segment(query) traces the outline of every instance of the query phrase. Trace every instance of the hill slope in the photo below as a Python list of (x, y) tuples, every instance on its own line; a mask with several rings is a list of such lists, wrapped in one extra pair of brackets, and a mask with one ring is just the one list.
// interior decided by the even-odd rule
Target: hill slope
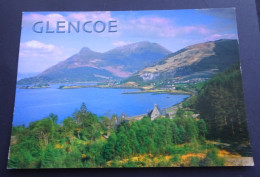
[(220, 139), (226, 142), (234, 141), (237, 142), (249, 142), (249, 137), (248, 133), (246, 116), (244, 98), (242, 84), (242, 79), (240, 69), (240, 65), (238, 62), (227, 70), (216, 75), (205, 83), (201, 90), (194, 96), (190, 99), (186, 101), (186, 106), (197, 110), (200, 115), (205, 121), (207, 125), (209, 132), (208, 138), (216, 140), (216, 139)]
[(238, 61), (239, 61), (238, 45), (236, 40), (219, 40), (211, 42), (207, 42), (190, 46), (169, 55), (164, 58), (153, 65), (150, 66), (143, 69), (136, 74), (129, 78), (128, 81), (138, 81), (165, 80), (169, 80), (174, 78), (178, 80), (184, 80), (200, 78), (209, 78), (214, 74), (223, 70), (229, 67)]

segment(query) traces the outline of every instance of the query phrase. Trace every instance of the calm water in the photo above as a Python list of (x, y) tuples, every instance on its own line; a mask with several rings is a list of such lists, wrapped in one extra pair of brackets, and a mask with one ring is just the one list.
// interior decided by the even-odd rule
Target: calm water
[(124, 92), (133, 91), (137, 91), (137, 89), (112, 89), (92, 88), (70, 89), (63, 89), (65, 90), (57, 89), (59, 85), (52, 85), (51, 88), (33, 89), (21, 89), (17, 88), (16, 93), (15, 108), (14, 112), (13, 125), (15, 126), (24, 124), (27, 125), (31, 122), (42, 119), (52, 113), (58, 115), (58, 121), (61, 122), (65, 118), (72, 115), (75, 110), (80, 108), (82, 102), (85, 102), (88, 110), (100, 116), (110, 116), (114, 113), (120, 115), (124, 113), (129, 116), (132, 116), (146, 113), (153, 108), (154, 104), (157, 104), (162, 109), (176, 104), (184, 100), (189, 95), (181, 95), (159, 94), (150, 93), (136, 94), (123, 94)]

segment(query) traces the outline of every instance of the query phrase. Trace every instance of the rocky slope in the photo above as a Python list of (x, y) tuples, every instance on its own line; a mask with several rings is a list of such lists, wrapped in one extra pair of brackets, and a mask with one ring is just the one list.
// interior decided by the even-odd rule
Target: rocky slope
[(228, 68), (238, 61), (239, 61), (239, 57), (238, 46), (237, 40), (223, 40), (212, 41), (193, 45), (185, 48), (174, 53), (170, 54), (161, 60), (150, 66), (143, 69), (129, 78), (128, 81), (149, 81), (159, 79), (163, 79), (167, 80), (172, 78), (180, 80), (185, 80), (195, 78), (206, 78), (210, 77), (214, 74)]

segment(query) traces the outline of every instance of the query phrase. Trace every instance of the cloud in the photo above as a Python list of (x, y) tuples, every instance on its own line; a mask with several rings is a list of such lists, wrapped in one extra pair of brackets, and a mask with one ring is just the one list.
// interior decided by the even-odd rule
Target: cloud
[(54, 45), (50, 44), (46, 44), (35, 40), (33, 40), (23, 43), (21, 43), (21, 47), (25, 49), (39, 49), (45, 51), (50, 52), (54, 50), (55, 50), (56, 47)]
[(49, 21), (49, 24), (51, 28), (55, 28), (57, 21), (66, 21), (66, 18), (60, 14), (56, 13), (44, 15), (38, 14), (32, 13), (34, 14), (23, 15), (23, 27), (27, 26), (32, 27), (32, 26), (35, 22), (40, 21), (46, 22)]
[(28, 57), (33, 56), (37, 56), (54, 55), (60, 55), (62, 52), (61, 48), (55, 46), (51, 44), (46, 44), (39, 41), (33, 40), (25, 42), (24, 42), (20, 44), (20, 56)]
[(120, 47), (125, 45), (130, 44), (130, 42), (122, 41), (116, 41), (111, 44), (117, 47)]
[[(40, 72), (46, 69), (51, 66), (52, 66), (65, 59), (69, 57), (65, 52), (69, 50), (61, 47), (58, 47), (52, 44), (47, 44), (39, 41), (33, 40), (24, 42), (23, 41), (20, 45), (19, 60), (19, 66), (20, 72), (26, 73), (27, 72)], [(35, 65), (32, 67), (33, 63)]]
[(33, 40), (24, 42), (23, 41), (20, 45), (19, 60), (19, 72), (23, 73), (34, 72), (41, 72), (50, 67), (66, 59), (70, 56), (72, 56), (68, 53), (74, 53), (75, 51), (74, 49), (59, 47), (49, 43), (44, 43), (39, 41)]
[(28, 14), (24, 14), (23, 17), (23, 27), (32, 27), (33, 24), (38, 21), (42, 21), (46, 23), (48, 21), (51, 28), (56, 28), (57, 22), (58, 21), (65, 21), (66, 23), (64, 25), (66, 29), (68, 21), (73, 21), (71, 22), (79, 21), (82, 23), (86, 21), (106, 21), (113, 20), (115, 19), (111, 17), (111, 13), (107, 11), (103, 11), (105, 12), (80, 12), (70, 13), (69, 15), (65, 16), (58, 13), (52, 13), (45, 15), (34, 13)]
[(212, 31), (201, 25), (181, 26), (177, 25), (173, 22), (166, 18), (156, 17), (143, 17), (135, 19), (129, 20), (129, 22), (124, 24), (120, 24), (120, 28), (128, 33), (132, 33), (146, 36), (157, 37), (174, 37), (179, 35), (192, 34), (201, 34), (203, 35), (208, 34)]
[(88, 21), (106, 21), (113, 20), (115, 19), (111, 17), (111, 13), (109, 11), (105, 11), (103, 12), (83, 12), (73, 13), (69, 14), (66, 18), (68, 19), (66, 20), (77, 21), (83, 21), (81, 22)]
[(214, 34), (206, 38), (205, 39), (205, 40), (210, 41), (212, 41), (220, 39), (236, 39), (239, 37), (235, 34)]

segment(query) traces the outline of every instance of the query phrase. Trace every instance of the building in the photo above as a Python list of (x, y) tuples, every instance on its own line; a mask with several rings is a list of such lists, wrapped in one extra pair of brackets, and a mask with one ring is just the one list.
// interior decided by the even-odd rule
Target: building
[(149, 118), (150, 117), (152, 121), (157, 118), (161, 116), (165, 116), (166, 115), (165, 111), (161, 110), (157, 105), (156, 103), (154, 106), (154, 109), (149, 112), (148, 113)]

